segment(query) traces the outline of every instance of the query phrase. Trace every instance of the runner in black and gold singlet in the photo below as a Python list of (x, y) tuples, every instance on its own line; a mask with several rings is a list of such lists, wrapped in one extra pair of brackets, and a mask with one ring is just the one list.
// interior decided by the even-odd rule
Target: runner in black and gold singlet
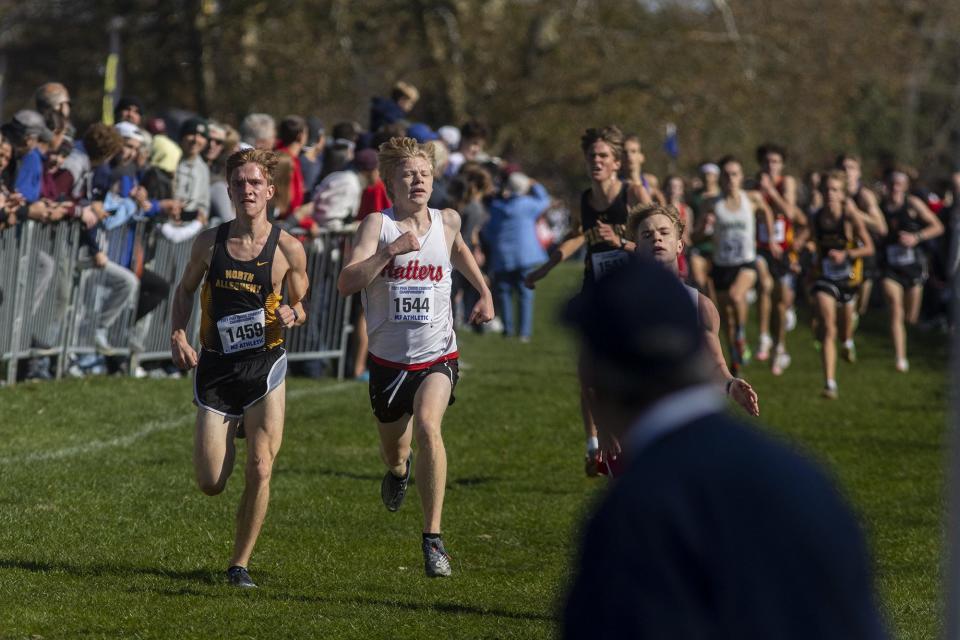
[(276, 314), (281, 298), (272, 288), (272, 267), (281, 229), (274, 226), (260, 254), (251, 260), (238, 260), (230, 255), (226, 245), (231, 222), (218, 227), (210, 265), (201, 294), (201, 319), (200, 340), (202, 348), (195, 380), (195, 400), (199, 407), (227, 417), (242, 417), (244, 409), (260, 400), (284, 380), (286, 372), (286, 360), (280, 320)]
[[(629, 252), (635, 250), (636, 244), (626, 239), (625, 227), (630, 207), (639, 204), (651, 204), (651, 196), (641, 183), (623, 182), (618, 178), (624, 156), (624, 136), (616, 126), (588, 129), (581, 138), (581, 146), (592, 185), (581, 197), (580, 220), (572, 223), (571, 230), (550, 256), (548, 262), (527, 274), (525, 285), (532, 288), (556, 266), (571, 256), (587, 243), (584, 288), (591, 287), (597, 278), (626, 261)], [(586, 389), (581, 387), (581, 410), (587, 443), (586, 474), (595, 477), (602, 468), (596, 425), (593, 420)]]
[[(283, 330), (304, 323), (305, 315), (302, 303), (308, 287), (305, 252), (300, 242), (268, 221), (267, 204), (274, 195), (273, 172), (278, 161), (275, 152), (249, 149), (234, 153), (227, 161), (228, 188), (237, 218), (214, 229), (205, 230), (195, 239), (190, 258), (173, 299), (171, 349), (174, 363), (182, 369), (197, 368), (194, 381), (194, 399), (197, 406), (193, 461), (198, 486), (207, 496), (222, 493), (232, 472), (236, 456), (235, 437), (246, 437), (245, 484), (237, 517), (236, 538), (226, 577), (232, 586), (256, 588), (246, 568), (265, 518), (269, 498), (271, 469), (282, 440), (285, 405), (286, 356), (283, 347)], [(196, 291), (202, 285), (199, 357), (186, 336)], [(290, 303), (280, 304), (284, 286)]]
[(848, 197), (845, 173), (835, 170), (827, 174), (821, 183), (824, 206), (812, 216), (812, 239), (816, 246), (815, 278), (812, 288), (818, 319), (819, 338), (822, 342), (821, 354), (825, 380), (822, 397), (835, 400), (838, 396), (836, 372), (838, 326), (838, 314), (842, 316), (845, 335), (852, 342), (853, 304), (863, 273), (862, 259), (875, 251), (868, 231), (852, 200)]

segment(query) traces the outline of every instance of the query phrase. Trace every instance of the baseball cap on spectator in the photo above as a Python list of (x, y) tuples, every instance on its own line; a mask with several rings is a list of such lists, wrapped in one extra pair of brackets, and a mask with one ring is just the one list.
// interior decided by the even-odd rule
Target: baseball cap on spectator
[(130, 138), (138, 140), (142, 142), (146, 141), (139, 128), (135, 125), (125, 121), (117, 123), (114, 127), (123, 138)]
[(690, 294), (676, 276), (651, 260), (632, 255), (625, 264), (599, 279), (593, 287), (588, 287), (569, 301), (562, 313), (563, 320), (577, 331), (593, 355), (629, 375), (640, 377), (652, 377), (672, 370), (700, 354), (703, 333)]
[(134, 106), (140, 114), (143, 115), (143, 105), (139, 98), (132, 96), (121, 96), (119, 99), (114, 109), (114, 115), (115, 119), (119, 120), (120, 114), (122, 111)]
[(180, 137), (182, 138), (187, 135), (194, 134), (200, 135), (204, 137), (208, 137), (208, 124), (205, 119), (198, 117), (193, 117), (186, 120), (180, 127)]
[(359, 171), (371, 171), (378, 168), (379, 165), (378, 154), (375, 150), (369, 148), (361, 150), (355, 155), (354, 162), (354, 167)]
[(504, 184), (504, 190), (514, 195), (525, 195), (529, 192), (531, 185), (531, 179), (525, 174), (518, 170), (516, 170), (510, 173)]
[(709, 174), (720, 175), (720, 169), (717, 164), (708, 162), (701, 165), (699, 170), (703, 174)]
[(154, 136), (151, 147), (150, 164), (164, 171), (169, 174), (175, 174), (177, 166), (182, 156), (182, 151), (180, 147), (167, 136)]
[(439, 135), (435, 132), (427, 125), (423, 123), (415, 123), (410, 125), (407, 131), (407, 135), (417, 140), (417, 142), (421, 144), (425, 142), (439, 139)]
[(46, 125), (44, 118), (39, 112), (32, 110), (25, 109), (19, 111), (14, 115), (13, 120), (14, 125), (20, 129), (24, 135), (34, 135), (44, 142), (50, 142), (53, 137), (53, 133)]
[(439, 137), (448, 147), (452, 151), (458, 148), (461, 138), (461, 133), (458, 127), (450, 125), (441, 126), (437, 131)]

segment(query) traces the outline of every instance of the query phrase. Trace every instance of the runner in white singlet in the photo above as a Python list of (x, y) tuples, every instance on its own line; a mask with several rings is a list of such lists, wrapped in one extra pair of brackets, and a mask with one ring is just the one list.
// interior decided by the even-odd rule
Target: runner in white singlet
[(457, 348), (450, 307), (451, 269), (456, 268), (481, 293), (469, 322), (488, 322), (493, 316), (493, 301), (476, 261), (460, 235), (460, 216), (453, 209), (433, 210), (427, 206), (433, 187), (434, 163), (432, 148), (418, 145), (413, 138), (394, 138), (380, 146), (380, 165), (393, 208), (367, 216), (360, 225), (352, 257), (339, 276), (338, 289), (343, 296), (362, 291), (369, 341), (370, 400), (379, 427), (381, 456), (388, 469), (381, 484), (381, 498), (389, 511), (397, 511), (404, 498), (410, 477), (412, 440), (415, 436), (419, 451), (415, 467), (423, 515), (422, 549), (427, 577), (450, 576), (452, 568), (440, 534), (446, 472), (446, 454), (441, 435), (441, 424), (447, 406), (454, 402), (453, 392), (458, 379)]
[[(679, 276), (677, 257), (684, 251), (682, 238), (684, 226), (675, 207), (655, 205), (638, 209), (632, 213), (627, 225), (628, 237), (636, 244), (638, 253), (652, 259)], [(711, 300), (696, 289), (685, 284), (697, 309), (707, 350), (715, 366), (715, 378), (726, 386), (727, 393), (751, 415), (759, 415), (757, 394), (746, 381), (731, 374), (724, 358), (719, 338), (720, 319), (716, 307)]]
[[(773, 217), (769, 208), (757, 192), (742, 190), (743, 172), (741, 163), (729, 155), (720, 162), (721, 174), (720, 183), (722, 192), (707, 215), (714, 229), (714, 250), (711, 276), (718, 299), (719, 306), (724, 313), (733, 362), (731, 368), (736, 375), (741, 367), (749, 362), (750, 355), (746, 340), (746, 327), (749, 311), (747, 293), (756, 283), (756, 215), (763, 215), (768, 229), (773, 228)], [(773, 245), (770, 253), (777, 259), (782, 253), (778, 245)]]

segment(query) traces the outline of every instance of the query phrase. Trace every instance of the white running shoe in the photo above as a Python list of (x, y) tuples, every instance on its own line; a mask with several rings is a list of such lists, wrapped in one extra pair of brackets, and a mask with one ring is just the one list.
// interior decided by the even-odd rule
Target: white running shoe
[(766, 334), (761, 334), (759, 340), (758, 349), (755, 355), (756, 360), (761, 361), (767, 361), (770, 356), (770, 351), (773, 346), (772, 338)]
[(896, 370), (900, 372), (905, 373), (909, 371), (909, 361), (905, 358), (901, 358), (896, 361)]
[(785, 369), (789, 367), (792, 361), (791, 356), (786, 351), (780, 351), (775, 355), (771, 373), (776, 376), (782, 375)]
[(795, 309), (792, 307), (786, 311), (785, 316), (785, 327), (788, 332), (792, 331), (796, 328), (797, 324), (797, 317)]

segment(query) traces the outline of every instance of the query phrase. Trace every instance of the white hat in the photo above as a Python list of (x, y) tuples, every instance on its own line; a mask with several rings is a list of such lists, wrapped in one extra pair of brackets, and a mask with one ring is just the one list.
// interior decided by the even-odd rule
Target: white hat
[(145, 139), (139, 128), (135, 125), (127, 121), (123, 121), (116, 124), (114, 127), (119, 134), (125, 139), (131, 138), (140, 141), (141, 143), (145, 141)]
[(447, 145), (450, 150), (456, 150), (460, 144), (461, 138), (461, 132), (457, 127), (450, 125), (446, 125), (439, 128), (437, 131), (442, 141)]
[(514, 195), (525, 195), (529, 192), (531, 184), (531, 179), (525, 174), (519, 171), (515, 171), (509, 175), (506, 181), (505, 189)]

